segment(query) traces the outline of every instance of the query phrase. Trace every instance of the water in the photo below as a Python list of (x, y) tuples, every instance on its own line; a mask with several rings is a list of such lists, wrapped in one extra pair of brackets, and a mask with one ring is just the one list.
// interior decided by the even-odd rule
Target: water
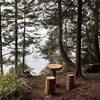
[(34, 69), (33, 72), (35, 72), (37, 75), (40, 74), (41, 70), (46, 67), (46, 66), (48, 63), (48, 61), (43, 58), (43, 57), (38, 54), (33, 54), (29, 56), (28, 56), (26, 60), (26, 62), (30, 67)]
[[(30, 55), (26, 57), (26, 64), (32, 68), (33, 69), (31, 73), (31, 74), (36, 73), (34, 74), (39, 75), (42, 69), (45, 68), (48, 63), (48, 61), (42, 58), (44, 57), (40, 56), (39, 52), (38, 54), (34, 53)], [(9, 70), (9, 69), (14, 66), (10, 65), (5, 65), (4, 68), (4, 73), (6, 74)]]

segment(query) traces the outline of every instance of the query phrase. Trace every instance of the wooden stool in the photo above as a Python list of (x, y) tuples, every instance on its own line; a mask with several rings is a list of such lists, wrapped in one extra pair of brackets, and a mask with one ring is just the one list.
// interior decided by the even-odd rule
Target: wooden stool
[(47, 77), (46, 77), (45, 90), (45, 94), (48, 95), (54, 95), (55, 93), (55, 77), (53, 76), (49, 76)]
[(68, 74), (67, 77), (66, 88), (68, 91), (74, 88), (74, 74)]

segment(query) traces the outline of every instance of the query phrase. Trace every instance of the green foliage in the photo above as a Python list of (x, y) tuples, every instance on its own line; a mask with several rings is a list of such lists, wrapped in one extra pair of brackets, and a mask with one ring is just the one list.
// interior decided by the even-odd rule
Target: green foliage
[[(21, 76), (23, 76), (23, 71), (29, 70), (28, 67), (29, 66), (25, 64), (24, 67), (22, 63), (19, 63), (17, 67), (18, 69), (17, 68), (19, 78)], [(12, 67), (8, 70), (10, 71), (6, 74), (9, 75), (15, 76), (15, 69), (16, 68)]]
[[(17, 91), (19, 91), (21, 87), (25, 85), (26, 83), (26, 81), (22, 79), (18, 79), (16, 78), (11, 74), (7, 74), (7, 75), (3, 77), (1, 75), (0, 80), (0, 100), (4, 100), (4, 98), (12, 97), (16, 96), (13, 94), (17, 93), (17, 92), (20, 94), (18, 95), (21, 96), (21, 94), (20, 93), (22, 92), (20, 92)], [(14, 98), (14, 100), (15, 100), (15, 99)]]
[(46, 41), (46, 45), (40, 48), (41, 53), (43, 54), (45, 59), (49, 59), (47, 60), (51, 63), (62, 63), (63, 62), (61, 57), (59, 53), (58, 46), (58, 42), (57, 37), (58, 39), (58, 33), (56, 29), (55, 31), (51, 33), (48, 39), (48, 41)]
[(39, 88), (40, 84), (42, 84), (39, 79), (38, 76), (33, 76), (35, 77), (28, 78), (28, 80), (27, 80), (29, 83), (33, 88)]
[[(18, 67), (17, 72), (18, 70), (18, 75), (19, 77), (23, 75), (23, 71), (27, 70), (28, 68), (28, 67), (25, 63), (24, 68), (22, 63), (19, 63), (17, 69)], [(8, 70), (10, 71), (5, 75), (9, 75), (15, 77), (17, 77), (15, 75), (16, 71), (15, 73), (15, 69), (16, 68), (12, 67)]]
[(5, 75), (7, 76), (11, 76), (15, 77), (15, 69), (16, 68), (12, 67), (8, 70), (10, 71)]
[(23, 97), (23, 95), (21, 89), (21, 88), (27, 84), (27, 81), (25, 79), (19, 78), (18, 78), (15, 73), (15, 69), (16, 68), (12, 67), (8, 70), (10, 71), (4, 76), (0, 76), (0, 100), (7, 100), (5, 99), (9, 100), (7, 99), (14, 100), (21, 100), (19, 99)]
[(19, 63), (17, 67), (18, 69), (18, 74), (21, 75), (24, 73), (22, 72), (28, 69), (28, 67), (25, 63), (23, 67), (23, 63)]

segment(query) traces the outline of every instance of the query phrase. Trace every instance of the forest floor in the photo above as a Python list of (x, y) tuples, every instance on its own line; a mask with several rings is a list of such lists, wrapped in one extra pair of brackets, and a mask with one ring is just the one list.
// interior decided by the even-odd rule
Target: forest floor
[(26, 97), (24, 100), (100, 100), (100, 73), (95, 73), (97, 74), (87, 74), (85, 75), (86, 79), (85, 80), (81, 79), (79, 79), (75, 80), (75, 88), (70, 91), (67, 91), (66, 88), (66, 74), (63, 74), (57, 75), (57, 84), (59, 84), (58, 88), (57, 86), (56, 89), (56, 95), (52, 96), (46, 96), (44, 92), (45, 84), (45, 80), (46, 76), (41, 76), (33, 77), (33, 80), (36, 80), (33, 82), (37, 82), (35, 84), (37, 85), (33, 87), (32, 86), (31, 84), (24, 87), (23, 90)]

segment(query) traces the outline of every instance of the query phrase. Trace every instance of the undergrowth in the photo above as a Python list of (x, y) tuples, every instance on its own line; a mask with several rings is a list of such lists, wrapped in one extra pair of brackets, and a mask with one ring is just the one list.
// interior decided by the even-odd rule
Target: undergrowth
[(22, 96), (23, 97), (22, 93), (21, 88), (26, 85), (27, 81), (24, 79), (20, 78), (16, 78), (14, 74), (12, 73), (8, 73), (8, 74), (4, 76), (0, 76), (0, 100), (21, 100)]

